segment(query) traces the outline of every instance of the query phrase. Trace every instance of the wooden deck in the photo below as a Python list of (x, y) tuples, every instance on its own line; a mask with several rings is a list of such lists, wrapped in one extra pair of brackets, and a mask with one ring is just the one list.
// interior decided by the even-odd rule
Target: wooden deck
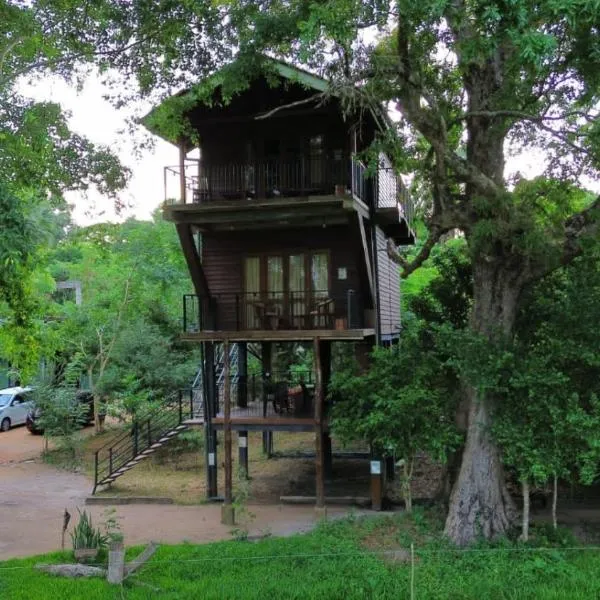
[[(231, 429), (236, 430), (252, 431), (256, 430), (289, 431), (314, 431), (316, 422), (312, 414), (296, 414), (292, 411), (285, 413), (278, 413), (274, 411), (272, 404), (268, 402), (265, 415), (263, 401), (249, 402), (248, 407), (231, 407)], [(213, 427), (218, 430), (224, 429), (224, 417), (222, 409), (212, 420)], [(204, 418), (197, 418), (184, 421), (187, 426), (203, 426), (205, 422)], [(312, 412), (312, 407), (308, 410)]]
[(311, 341), (317, 338), (332, 341), (361, 341), (374, 336), (376, 331), (372, 328), (365, 329), (348, 329), (344, 330), (326, 329), (300, 330), (252, 330), (230, 331), (206, 331), (182, 334), (180, 340), (188, 342), (218, 342), (229, 341), (233, 342), (256, 341)]
[(179, 204), (165, 205), (163, 211), (164, 219), (179, 224), (193, 224), (203, 231), (228, 231), (271, 228), (279, 228), (299, 225), (314, 226), (348, 224), (350, 217), (356, 212), (368, 216), (368, 209), (363, 202), (350, 196), (322, 195), (324, 196), (293, 197), (266, 199), (211, 201), (194, 204)]

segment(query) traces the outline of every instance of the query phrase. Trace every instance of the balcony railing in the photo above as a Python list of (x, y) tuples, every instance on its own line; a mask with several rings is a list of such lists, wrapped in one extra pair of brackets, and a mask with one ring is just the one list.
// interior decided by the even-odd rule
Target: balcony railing
[(395, 173), (390, 160), (385, 154), (380, 152), (378, 166), (376, 173), (371, 173), (363, 163), (356, 158), (352, 158), (352, 169), (351, 188), (352, 194), (370, 206), (371, 196), (375, 199), (375, 208), (398, 208), (399, 216), (403, 218), (411, 229), (414, 216), (414, 204), (400, 177)]
[(377, 171), (368, 168), (354, 156), (351, 161), (321, 157), (303, 158), (293, 161), (272, 160), (263, 162), (204, 165), (201, 161), (188, 159), (183, 166), (169, 166), (164, 168), (164, 181), (165, 203), (170, 204), (201, 204), (214, 201), (301, 197), (351, 193), (370, 207), (374, 198), (375, 208), (398, 208), (399, 216), (404, 219), (411, 229), (414, 216), (414, 205), (401, 179), (395, 172), (391, 162), (385, 154), (380, 152)]
[(208, 331), (282, 330), (355, 329), (363, 327), (363, 310), (359, 296), (354, 290), (348, 290), (344, 295), (332, 295), (326, 291), (304, 292), (288, 292), (221, 294), (205, 297), (194, 295), (184, 295), (183, 300), (183, 329), (185, 333), (194, 333)]
[(187, 161), (184, 165), (182, 174), (181, 166), (169, 166), (164, 168), (165, 203), (201, 203), (213, 201), (274, 198), (281, 197), (303, 197), (313, 195), (332, 195), (341, 190), (345, 192), (350, 183), (350, 165), (343, 159), (330, 159), (323, 157), (304, 157), (294, 161), (270, 160), (259, 162), (216, 164), (204, 164), (198, 161)]

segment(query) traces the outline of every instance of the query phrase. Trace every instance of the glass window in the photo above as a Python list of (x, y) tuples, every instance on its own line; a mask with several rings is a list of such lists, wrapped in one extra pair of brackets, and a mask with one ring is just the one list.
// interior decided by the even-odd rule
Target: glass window
[(267, 290), (269, 298), (274, 299), (278, 299), (282, 298), (284, 289), (283, 266), (283, 260), (281, 256), (269, 256), (267, 259)]
[(289, 255), (289, 299), (292, 325), (296, 328), (302, 328), (304, 316), (307, 314), (307, 302), (305, 268), (305, 260), (306, 258), (304, 254)]
[(315, 297), (327, 297), (329, 294), (329, 258), (327, 253), (316, 253), (312, 255), (311, 266), (311, 286)]
[(246, 293), (258, 294), (260, 291), (260, 261), (259, 257), (245, 257), (244, 274), (245, 279), (244, 284)]

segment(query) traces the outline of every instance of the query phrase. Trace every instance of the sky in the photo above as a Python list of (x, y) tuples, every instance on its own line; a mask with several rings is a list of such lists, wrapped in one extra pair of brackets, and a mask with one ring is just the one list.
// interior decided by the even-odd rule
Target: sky
[[(105, 90), (99, 79), (88, 77), (81, 92), (59, 79), (49, 78), (22, 87), (22, 93), (37, 100), (59, 102), (64, 110), (70, 112), (69, 123), (71, 129), (87, 137), (93, 142), (110, 146), (118, 155), (123, 164), (132, 169), (132, 177), (126, 189), (119, 195), (127, 206), (120, 216), (115, 213), (113, 200), (94, 191), (89, 192), (87, 199), (80, 193), (67, 193), (67, 200), (74, 205), (73, 216), (76, 223), (84, 225), (100, 222), (121, 220), (132, 216), (141, 219), (150, 219), (151, 214), (164, 199), (163, 166), (177, 164), (179, 155), (177, 148), (153, 135), (154, 149), (145, 149), (139, 158), (134, 155), (135, 138), (139, 141), (148, 134), (141, 124), (135, 137), (123, 132), (127, 118), (133, 114), (133, 110), (117, 110), (103, 97)], [(146, 113), (150, 106), (138, 106)]]

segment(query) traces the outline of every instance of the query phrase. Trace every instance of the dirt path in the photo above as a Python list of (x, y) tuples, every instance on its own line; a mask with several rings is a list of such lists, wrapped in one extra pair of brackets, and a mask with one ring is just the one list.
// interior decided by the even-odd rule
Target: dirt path
[[(91, 482), (86, 476), (56, 469), (37, 460), (42, 447), (42, 438), (30, 435), (23, 427), (0, 434), (0, 560), (52, 551), (60, 548), (60, 535), (64, 509), (69, 510), (75, 522), (78, 508), (83, 509), (85, 499), (91, 489)], [(152, 540), (167, 543), (190, 542), (199, 543), (231, 538), (231, 528), (220, 524), (220, 504), (195, 506), (161, 505), (132, 505), (116, 507), (128, 545), (147, 543)], [(248, 507), (255, 516), (249, 525), (250, 535), (270, 533), (274, 535), (286, 535), (310, 529), (315, 523), (314, 509), (310, 506), (290, 506), (263, 505)], [(103, 521), (104, 506), (87, 507), (97, 525)], [(329, 511), (330, 516), (344, 515), (345, 509), (336, 508)], [(67, 548), (71, 544), (67, 535)]]
[(43, 450), (44, 441), (42, 436), (32, 435), (24, 426), (20, 426), (5, 432), (0, 432), (0, 465), (17, 462), (21, 462), (25, 460), (37, 458)]

